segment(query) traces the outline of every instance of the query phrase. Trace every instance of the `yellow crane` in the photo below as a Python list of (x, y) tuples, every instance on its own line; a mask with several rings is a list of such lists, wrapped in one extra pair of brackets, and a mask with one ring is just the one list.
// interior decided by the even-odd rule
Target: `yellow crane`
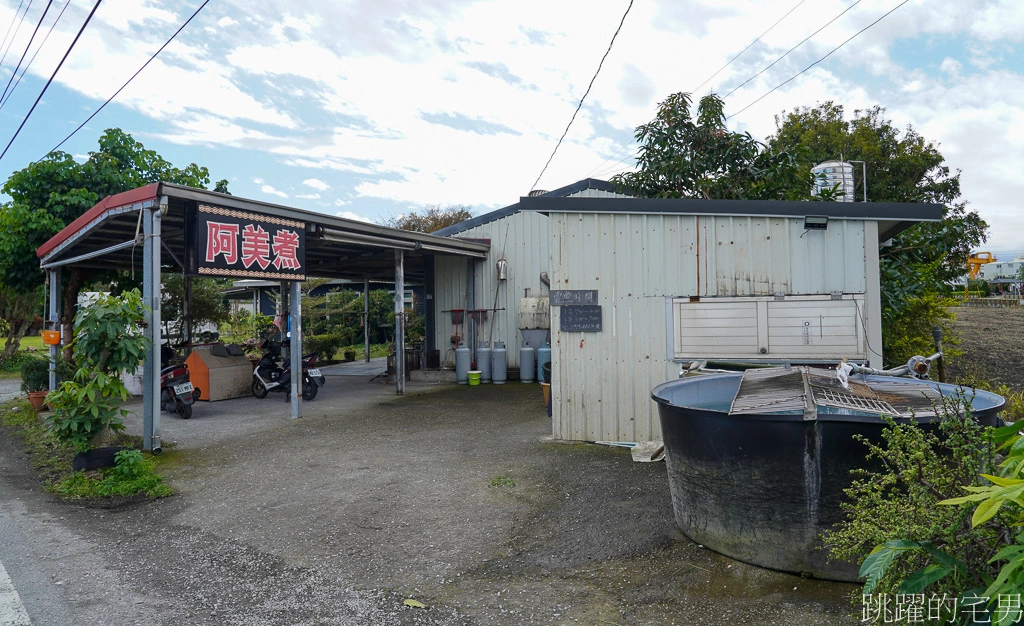
[(968, 274), (969, 280), (976, 280), (979, 276), (982, 265), (998, 261), (990, 252), (975, 252), (967, 260)]

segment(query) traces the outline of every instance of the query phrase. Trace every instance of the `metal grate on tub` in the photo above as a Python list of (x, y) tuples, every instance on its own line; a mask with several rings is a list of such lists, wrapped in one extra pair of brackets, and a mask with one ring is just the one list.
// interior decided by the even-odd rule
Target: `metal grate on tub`
[(803, 411), (806, 405), (803, 375), (800, 368), (763, 368), (746, 370), (730, 409), (730, 414), (752, 414), (766, 412), (795, 411)]
[[(904, 417), (915, 415), (919, 417), (933, 416), (944, 401), (942, 394), (934, 386), (915, 380), (896, 378), (867, 381), (851, 379), (848, 388), (843, 388), (834, 370), (809, 367), (778, 367), (746, 370), (730, 408), (730, 414), (746, 414), (792, 412), (803, 412), (806, 419), (814, 419), (819, 409), (834, 409)], [(954, 401), (963, 403), (965, 399), (957, 397)]]

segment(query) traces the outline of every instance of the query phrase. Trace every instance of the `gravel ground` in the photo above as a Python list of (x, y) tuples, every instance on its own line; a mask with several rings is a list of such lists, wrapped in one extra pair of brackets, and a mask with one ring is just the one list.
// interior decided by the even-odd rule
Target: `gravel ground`
[(956, 316), (954, 331), (959, 337), (960, 343), (958, 348), (964, 352), (960, 357), (950, 360), (947, 365), (952, 378), (973, 374), (997, 384), (1005, 384), (1017, 391), (1024, 391), (1024, 306), (994, 308), (982, 307), (958, 307), (952, 310)]
[[(858, 586), (811, 580), (749, 566), (715, 554), (687, 540), (674, 525), (664, 463), (634, 464), (627, 450), (544, 440), (550, 429), (537, 386), (512, 383), (502, 386), (425, 388), (412, 397), (396, 398), (389, 387), (333, 379), (300, 420), (287, 420), (283, 396), (198, 405), (191, 421), (164, 416), (166, 450), (160, 464), (179, 494), (160, 501), (111, 509), (67, 507), (36, 496), (26, 476), (18, 492), (31, 516), (59, 511), (66, 528), (92, 547), (91, 553), (147, 606), (146, 623), (171, 624), (855, 624), (848, 597), (859, 592)], [(87, 605), (69, 623), (136, 623), (92, 614)], [(407, 608), (405, 599), (415, 599), (429, 608)]]

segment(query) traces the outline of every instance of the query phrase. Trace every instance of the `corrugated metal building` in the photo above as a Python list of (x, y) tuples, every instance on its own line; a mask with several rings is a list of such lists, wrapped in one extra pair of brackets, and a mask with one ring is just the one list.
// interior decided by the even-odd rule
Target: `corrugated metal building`
[[(552, 290), (597, 292), (590, 309), (551, 306), (553, 436), (560, 439), (641, 441), (662, 437), (650, 389), (678, 375), (682, 363), (700, 359), (776, 362), (835, 361), (843, 357), (881, 367), (881, 330), (879, 288), (879, 244), (913, 223), (941, 219), (941, 206), (920, 204), (671, 200), (639, 199), (617, 194), (611, 184), (589, 179), (440, 231), (442, 235), (490, 241), (489, 258), (479, 262), (437, 258), (427, 286), (435, 313), (434, 336), (437, 346), (451, 348), (451, 309), (495, 309), (493, 317), (459, 332), (466, 339), (506, 341), (510, 368), (518, 367), (517, 307), (524, 295), (549, 296), (540, 274), (546, 271)], [(498, 281), (495, 265), (500, 258), (508, 262), (508, 281)]]

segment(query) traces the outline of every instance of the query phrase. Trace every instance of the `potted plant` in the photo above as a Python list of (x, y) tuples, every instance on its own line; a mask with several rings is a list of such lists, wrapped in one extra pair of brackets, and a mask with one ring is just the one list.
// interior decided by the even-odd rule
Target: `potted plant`
[(37, 412), (43, 409), (49, 386), (49, 361), (44, 359), (32, 358), (27, 360), (21, 365), (20, 370), (22, 380), (21, 385), (21, 390), (27, 393), (32, 406)]
[(261, 341), (257, 338), (250, 338), (244, 340), (241, 345), (244, 351), (245, 356), (251, 363), (254, 370), (262, 357), (262, 353), (259, 347)]

